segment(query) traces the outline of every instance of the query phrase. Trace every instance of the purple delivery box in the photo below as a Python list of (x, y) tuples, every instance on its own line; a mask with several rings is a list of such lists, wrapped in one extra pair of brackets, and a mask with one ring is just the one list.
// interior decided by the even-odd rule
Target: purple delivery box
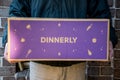
[(9, 59), (12, 60), (24, 61), (35, 60), (46, 60), (53, 61), (51, 60), (62, 61), (70, 61), (68, 60), (77, 61), (106, 61), (108, 60), (108, 56), (109, 50), (108, 51), (109, 43), (109, 20), (107, 19), (56, 19), (32, 18), (9, 18), (8, 21), (8, 51)]

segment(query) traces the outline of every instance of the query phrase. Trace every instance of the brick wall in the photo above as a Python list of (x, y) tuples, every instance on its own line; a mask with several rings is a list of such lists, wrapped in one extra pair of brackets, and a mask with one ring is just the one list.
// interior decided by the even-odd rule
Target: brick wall
[(120, 0), (108, 0), (108, 1), (111, 11), (113, 23), (113, 26), (116, 30), (117, 36), (118, 34), (119, 41), (115, 49), (114, 50), (114, 59), (112, 61), (108, 62), (87, 62), (87, 80), (120, 80)]
[[(119, 29), (120, 21), (120, 0), (108, 0), (111, 11), (113, 22), (113, 27), (115, 27), (117, 35), (118, 35), (119, 39), (119, 41), (115, 49), (114, 50), (114, 59), (112, 61), (108, 62), (87, 62), (86, 65), (87, 66), (86, 71), (87, 69), (86, 74), (86, 80), (120, 80), (120, 27)], [(12, 0), (0, 0), (0, 17), (3, 17), (1, 18), (0, 19), (0, 80), (14, 80), (13, 76), (15, 72), (15, 64), (10, 64), (5, 60), (3, 58), (3, 52), (4, 48), (3, 48), (1, 43), (4, 27), (2, 26), (4, 26), (6, 21), (7, 21), (5, 17), (9, 16), (8, 15), (9, 5)]]
[(4, 60), (3, 56), (4, 48), (2, 46), (2, 38), (3, 34), (4, 26), (7, 20), (5, 17), (9, 16), (8, 15), (9, 10), (8, 12), (9, 8), (9, 5), (12, 0), (0, 0), (0, 18), (1, 16), (0, 21), (0, 80), (14, 80), (14, 77), (13, 76), (15, 72), (15, 64), (10, 64), (5, 60)]

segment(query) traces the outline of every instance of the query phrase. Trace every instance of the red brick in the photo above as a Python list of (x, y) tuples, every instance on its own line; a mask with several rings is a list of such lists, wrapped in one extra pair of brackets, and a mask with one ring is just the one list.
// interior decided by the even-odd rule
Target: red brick
[(113, 0), (107, 0), (110, 7), (113, 7)]
[(120, 30), (116, 30), (117, 37), (120, 39)]
[(12, 1), (13, 0), (0, 0), (0, 6), (9, 6)]
[(111, 16), (114, 17), (115, 17), (115, 11), (117, 10), (113, 9), (110, 9), (111, 13)]
[(0, 67), (0, 76), (13, 76), (15, 73), (15, 67), (11, 67), (13, 66), (9, 67)]
[(3, 58), (3, 62), (2, 66), (15, 66), (15, 64), (11, 64)]
[(114, 0), (117, 2), (115, 3), (117, 8), (120, 8), (120, 0)]
[(116, 78), (120, 78), (120, 69), (114, 69), (114, 77)]
[(3, 56), (4, 50), (4, 48), (0, 48), (0, 56)]
[(116, 29), (120, 29), (120, 20), (115, 20), (115, 27)]
[(118, 40), (118, 42), (115, 48), (118, 49), (120, 49), (120, 40)]
[(27, 80), (23, 77), (21, 77), (16, 80)]
[(114, 59), (116, 60), (120, 60), (120, 50), (115, 50), (114, 53)]
[(114, 68), (120, 68), (120, 60), (114, 60)]
[(15, 80), (15, 78), (13, 77), (3, 77), (3, 80)]
[(88, 62), (88, 65), (91, 66), (110, 66), (111, 64), (111, 62), (104, 62), (98, 61), (100, 62), (96, 61), (98, 62), (94, 61), (91, 61), (93, 62)]
[(116, 9), (116, 18), (120, 18), (120, 9)]
[(0, 36), (3, 36), (3, 28), (0, 28)]
[(100, 67), (88, 67), (88, 75), (95, 75), (93, 76), (97, 75), (98, 76), (100, 72)]
[(113, 80), (113, 77), (109, 76), (88, 76), (88, 79), (86, 80)]
[(113, 73), (113, 68), (111, 67), (101, 67), (101, 75), (112, 75)]
[(0, 17), (7, 17), (9, 13), (9, 8), (0, 8)]
[(120, 80), (120, 78), (115, 78), (112, 80)]
[(2, 24), (1, 24), (3, 28), (5, 26), (7, 22), (7, 18), (5, 17), (3, 17), (1, 18)]

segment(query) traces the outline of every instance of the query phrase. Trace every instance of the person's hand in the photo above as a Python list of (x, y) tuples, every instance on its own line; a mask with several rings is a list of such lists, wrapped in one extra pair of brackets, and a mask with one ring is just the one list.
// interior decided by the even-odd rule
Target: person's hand
[(8, 58), (8, 43), (6, 43), (4, 51), (4, 58), (10, 63), (16, 63), (18, 61), (13, 61)]
[(114, 53), (113, 46), (112, 42), (110, 40), (109, 45), (109, 60), (112, 60), (113, 58)]
[(4, 57), (7, 61), (8, 57), (8, 43), (6, 43), (4, 51)]

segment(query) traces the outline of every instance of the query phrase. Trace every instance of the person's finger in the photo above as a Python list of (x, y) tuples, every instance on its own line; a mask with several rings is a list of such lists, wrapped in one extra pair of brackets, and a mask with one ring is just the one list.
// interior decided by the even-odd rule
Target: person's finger
[(110, 40), (109, 45), (109, 59), (112, 60), (113, 58), (114, 51), (113, 48), (112, 42)]
[(6, 60), (10, 63), (16, 63), (17, 61), (10, 60), (8, 57), (8, 43), (6, 43), (4, 51), (4, 56), (5, 60)]
[(4, 58), (7, 59), (8, 57), (8, 43), (6, 43), (4, 51)]

